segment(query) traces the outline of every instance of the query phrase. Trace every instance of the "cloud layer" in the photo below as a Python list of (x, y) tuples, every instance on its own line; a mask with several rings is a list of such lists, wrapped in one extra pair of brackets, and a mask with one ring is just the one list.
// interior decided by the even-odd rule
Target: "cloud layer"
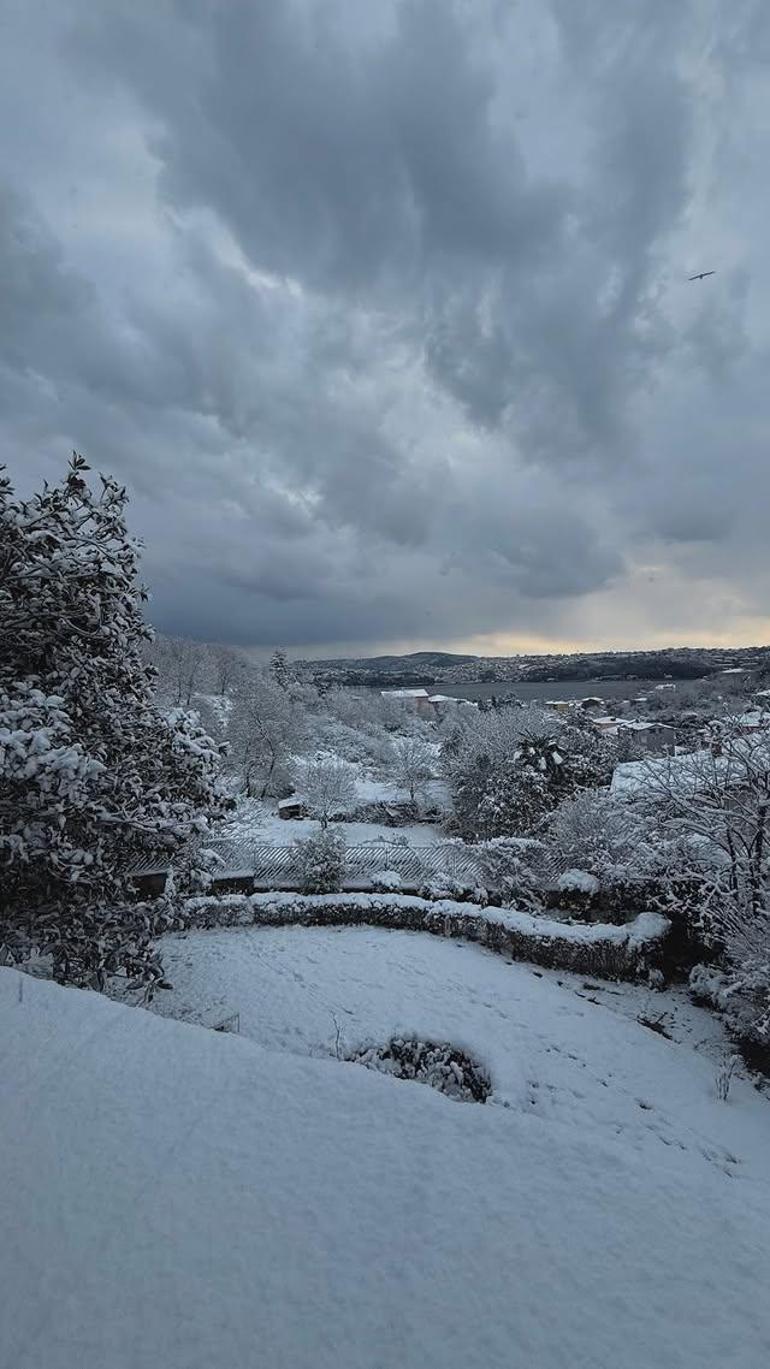
[[(760, 0), (717, 1), (495, 0), (159, 0), (153, 7), (71, 0), (40, 7), (10, 2), (0, 63), (0, 114), (6, 134), (0, 178), (0, 451), (21, 489), (57, 473), (72, 446), (129, 484), (158, 626), (202, 637), (315, 649), (465, 643), (498, 650), (544, 644), (754, 638), (767, 634), (770, 567), (765, 526), (770, 484), (766, 387), (770, 274), (764, 249), (770, 14)], [(718, 275), (690, 285), (686, 276), (715, 266)]]

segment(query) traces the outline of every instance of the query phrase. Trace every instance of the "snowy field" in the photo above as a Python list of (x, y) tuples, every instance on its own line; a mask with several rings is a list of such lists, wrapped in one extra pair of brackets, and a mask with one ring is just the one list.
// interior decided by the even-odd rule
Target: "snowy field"
[[(770, 1177), (770, 1104), (745, 1081), (734, 1079), (728, 1106), (715, 1098), (715, 1074), (727, 1050), (721, 1027), (715, 1017), (693, 1006), (684, 992), (654, 992), (639, 986), (609, 984), (511, 962), (467, 943), (411, 932), (362, 927), (329, 929), (289, 927), (192, 932), (163, 939), (163, 961), (174, 989), (156, 998), (157, 1012), (212, 1026), (238, 1013), (240, 1033), (271, 1049), (322, 1056), (405, 1034), (460, 1045), (490, 1070), (494, 1103), (577, 1129), (597, 1141), (615, 1139), (654, 1161), (662, 1147), (674, 1150), (686, 1167), (694, 1156), (730, 1175), (747, 1172)], [(637, 1015), (657, 1020), (661, 1015), (672, 1042), (636, 1022)]]
[[(633, 1022), (638, 990), (594, 1005), (578, 981), (559, 982), (468, 947), (402, 933), (296, 931), (192, 935), (177, 945), (178, 1009), (193, 988), (240, 1006), (243, 1029), (266, 1043), (193, 1027), (0, 969), (0, 1203), (2, 1207), (0, 1364), (7, 1369), (204, 1369), (479, 1369), (761, 1369), (770, 1354), (768, 1112), (767, 1103), (739, 1079), (727, 1105), (712, 1097), (716, 1030), (707, 1018), (663, 999), (675, 1014), (677, 1042), (668, 1042)], [(330, 1008), (342, 1015), (347, 1038), (390, 1031), (396, 1023), (459, 1036), (484, 1053), (496, 1078), (496, 1102), (483, 1106), (452, 1101), (428, 1088), (304, 1053), (330, 1045)]]
[[(229, 839), (289, 846), (294, 841), (318, 833), (319, 823), (311, 818), (285, 820), (279, 817), (275, 805), (257, 800), (241, 798), (235, 811), (217, 835)], [(429, 823), (414, 823), (393, 827), (371, 822), (335, 821), (332, 828), (343, 835), (347, 845), (354, 846), (370, 843), (407, 844), (411, 846), (430, 845), (448, 838), (441, 828)], [(395, 791), (395, 797), (404, 797)], [(367, 797), (366, 802), (375, 801)], [(389, 788), (383, 784), (382, 789)]]

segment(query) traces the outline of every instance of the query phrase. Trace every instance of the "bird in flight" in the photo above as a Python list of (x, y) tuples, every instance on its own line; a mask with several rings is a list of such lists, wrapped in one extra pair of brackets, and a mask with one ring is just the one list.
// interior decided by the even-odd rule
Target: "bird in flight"
[(715, 274), (715, 270), (712, 270), (698, 273), (688, 278), (688, 281), (701, 280), (711, 275)]

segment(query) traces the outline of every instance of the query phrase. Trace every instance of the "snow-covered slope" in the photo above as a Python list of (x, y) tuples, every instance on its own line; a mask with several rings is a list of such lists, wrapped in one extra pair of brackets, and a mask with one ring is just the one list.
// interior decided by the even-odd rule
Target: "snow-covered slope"
[[(770, 1356), (768, 1180), (756, 1158), (725, 1168), (697, 1151), (659, 1144), (639, 1150), (584, 1120), (578, 1106), (570, 1119), (519, 1107), (466, 1105), (336, 1060), (305, 1058), (176, 1022), (0, 969), (0, 1207), (4, 1231), (0, 1247), (0, 1364), (6, 1369), (253, 1369), (513, 1369), (641, 1369), (656, 1364), (672, 1369), (759, 1369)], [(652, 1076), (668, 1043), (612, 1015), (612, 1020), (647, 1043)], [(755, 1128), (763, 1102), (742, 1095), (729, 1108)], [(552, 1015), (578, 998), (549, 981)], [(520, 967), (511, 967), (511, 997), (515, 997)]]

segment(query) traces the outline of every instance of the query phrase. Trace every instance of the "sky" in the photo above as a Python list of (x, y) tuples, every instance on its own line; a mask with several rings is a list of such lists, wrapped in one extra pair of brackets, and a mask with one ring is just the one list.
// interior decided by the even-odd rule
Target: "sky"
[(128, 486), (130, 528), (142, 537), (152, 619), (165, 632), (315, 656), (435, 648), (490, 653), (770, 641), (769, 261), (770, 5), (760, 0), (282, 0), (0, 0), (0, 455), (21, 494), (62, 475), (72, 448)]

